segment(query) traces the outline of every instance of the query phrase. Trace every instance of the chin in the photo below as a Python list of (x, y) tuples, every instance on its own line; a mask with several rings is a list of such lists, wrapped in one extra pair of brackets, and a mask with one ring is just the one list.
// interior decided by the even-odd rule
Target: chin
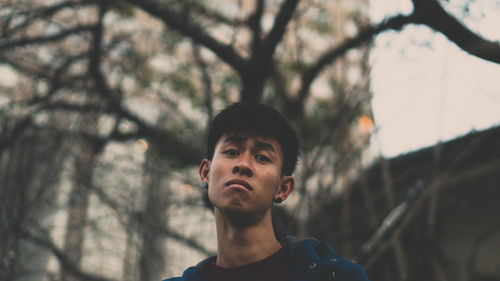
[(232, 214), (240, 216), (248, 216), (248, 212), (249, 213), (247, 209), (244, 205), (239, 202), (230, 202), (230, 203), (223, 205), (218, 208), (223, 214), (228, 215)]
[(250, 210), (241, 205), (227, 205), (224, 207), (218, 208), (221, 213), (230, 220), (233, 225), (242, 227), (256, 224), (264, 218), (265, 212), (257, 210)]

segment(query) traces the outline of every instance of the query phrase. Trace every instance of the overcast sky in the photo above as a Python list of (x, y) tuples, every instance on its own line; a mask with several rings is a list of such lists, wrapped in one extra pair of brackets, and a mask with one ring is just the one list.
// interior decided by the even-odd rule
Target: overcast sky
[[(374, 139), (374, 150), (380, 149), (385, 156), (394, 156), (398, 154), (434, 144), (440, 140), (448, 140), (475, 130), (480, 130), (500, 124), (500, 66), (468, 55), (440, 34), (431, 32), (428, 28), (421, 26), (408, 26), (401, 33), (387, 32), (377, 37), (371, 58), (372, 67), (372, 76), (373, 108), (378, 132)], [(464, 21), (468, 27), (478, 32), (488, 39), (500, 41), (500, 0), (483, 0), (479, 1), (469, 0), (472, 4)], [(409, 0), (371, 0), (371, 17), (373, 22), (379, 22), (385, 17), (401, 12), (408, 13), (413, 9)], [(462, 18), (465, 2), (452, 1), (454, 6), (448, 4), (447, 9)]]

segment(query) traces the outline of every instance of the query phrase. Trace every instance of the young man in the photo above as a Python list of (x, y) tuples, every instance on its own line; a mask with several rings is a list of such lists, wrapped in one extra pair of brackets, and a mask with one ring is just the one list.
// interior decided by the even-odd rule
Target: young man
[(236, 103), (221, 111), (212, 122), (207, 147), (207, 158), (201, 162), (199, 173), (203, 188), (207, 189), (209, 200), (213, 206), (216, 224), (218, 248), (217, 255), (203, 261), (196, 266), (188, 268), (181, 277), (168, 280), (203, 281), (261, 281), (265, 280), (282, 281), (336, 280), (341, 281), (367, 281), (368, 279), (362, 267), (338, 256), (328, 244), (314, 239), (301, 240), (288, 236), (282, 241), (278, 241), (273, 230), (271, 216), (271, 207), (273, 203), (280, 203), (288, 198), (294, 188), (293, 174), (299, 153), (297, 136), (285, 119), (274, 109), (261, 104)]

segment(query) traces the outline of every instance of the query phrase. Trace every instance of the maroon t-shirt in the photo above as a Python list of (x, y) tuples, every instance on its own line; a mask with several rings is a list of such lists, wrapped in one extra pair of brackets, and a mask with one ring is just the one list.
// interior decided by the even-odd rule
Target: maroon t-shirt
[(287, 257), (285, 248), (283, 247), (274, 254), (263, 260), (254, 263), (232, 268), (225, 268), (217, 266), (214, 262), (210, 267), (208, 274), (208, 281), (266, 281), (270, 280), (277, 281), (289, 281), (290, 279), (288, 274), (289, 272)]

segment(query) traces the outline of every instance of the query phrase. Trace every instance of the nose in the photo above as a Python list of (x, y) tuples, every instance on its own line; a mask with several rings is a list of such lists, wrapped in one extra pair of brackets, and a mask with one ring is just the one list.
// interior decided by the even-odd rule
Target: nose
[(233, 167), (232, 172), (234, 174), (247, 175), (245, 176), (251, 177), (253, 174), (251, 164), (250, 162), (252, 157), (246, 154), (244, 154), (239, 157), (239, 161), (236, 162)]

